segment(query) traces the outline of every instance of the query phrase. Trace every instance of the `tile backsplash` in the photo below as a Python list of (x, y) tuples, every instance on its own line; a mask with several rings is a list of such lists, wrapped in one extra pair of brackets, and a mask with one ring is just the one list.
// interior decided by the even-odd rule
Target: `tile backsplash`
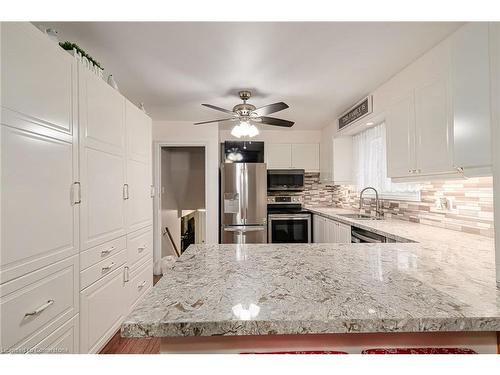
[[(493, 184), (492, 177), (482, 177), (459, 180), (434, 181), (421, 184), (421, 200), (417, 202), (413, 201), (391, 200), (382, 200), (383, 211), (387, 217), (415, 222), (490, 237), (494, 237), (493, 198)], [(305, 177), (304, 203), (308, 205), (321, 206), (327, 206), (359, 209), (359, 195), (354, 186), (329, 186), (320, 182), (318, 174), (307, 173)], [(365, 211), (374, 213), (375, 199), (365, 198), (364, 203)], [(448, 202), (449, 206), (444, 208), (438, 207), (440, 202)]]

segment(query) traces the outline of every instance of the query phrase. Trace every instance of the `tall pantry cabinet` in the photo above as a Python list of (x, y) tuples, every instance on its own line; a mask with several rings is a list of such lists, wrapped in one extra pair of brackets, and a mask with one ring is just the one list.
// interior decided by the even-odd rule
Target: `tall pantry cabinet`
[(50, 350), (59, 352), (84, 353), (99, 351), (119, 328), (122, 320), (152, 284), (151, 123), (151, 119), (100, 78), (29, 23), (1, 23), (2, 108), (1, 117), (1, 227), (0, 294), (1, 324), (0, 347), (6, 351), (25, 352)]

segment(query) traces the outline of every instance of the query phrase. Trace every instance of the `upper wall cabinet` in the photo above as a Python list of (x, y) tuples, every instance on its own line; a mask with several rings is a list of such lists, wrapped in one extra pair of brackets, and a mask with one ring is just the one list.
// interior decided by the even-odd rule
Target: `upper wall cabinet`
[(291, 168), (292, 162), (292, 157), (291, 153), (292, 151), (291, 144), (279, 144), (265, 143), (265, 160), (268, 169), (282, 169)]
[(401, 178), (412, 174), (417, 168), (416, 164), (415, 143), (415, 105), (413, 93), (410, 93), (394, 103), (387, 109), (385, 119), (386, 123), (387, 153), (387, 168), (388, 176), (392, 178)]
[(28, 23), (15, 23), (3, 22), (2, 27), (1, 38), (2, 58), (1, 69), (2, 117), (16, 117), (26, 120), (33, 126), (38, 124), (71, 134), (74, 125), (73, 94), (76, 88), (75, 75), (75, 63), (73, 58), (45, 35), (32, 25)]
[(453, 151), (452, 136), (453, 132), (449, 78), (447, 74), (431, 81), (415, 89), (415, 118), (416, 140), (416, 156), (417, 168), (415, 173), (426, 175), (430, 175), (454, 172), (453, 161)]
[(80, 123), (82, 144), (86, 147), (96, 148), (108, 153), (125, 156), (125, 100), (121, 94), (83, 66), (79, 66)]
[[(478, 176), (491, 174), (491, 145), (489, 98), (489, 75), (488, 24), (470, 23), (461, 28), (450, 37), (431, 50), (392, 79), (378, 90), (385, 106), (385, 118), (387, 126), (387, 151), (388, 175), (392, 178), (410, 180), (421, 180), (436, 177)], [(406, 94), (400, 94), (398, 100), (394, 94), (401, 88), (406, 89)]]
[(79, 220), (78, 193), (78, 136), (75, 118), (77, 111), (75, 102), (76, 70), (75, 60), (30, 23), (5, 23), (1, 24), (1, 91), (2, 95), (0, 136), (1, 224), (1, 234), (0, 281), (5, 282), (77, 253)]
[(150, 163), (151, 155), (151, 118), (145, 114), (145, 113), (132, 103), (127, 100), (125, 105), (126, 113), (126, 124), (127, 146), (127, 158), (147, 163)]
[(291, 148), (292, 164), (291, 162), (292, 168), (303, 169), (310, 172), (319, 172), (320, 167), (319, 164), (319, 144), (315, 143), (310, 144), (292, 144)]
[(315, 143), (293, 144), (281, 144), (265, 143), (265, 159), (268, 169), (303, 169), (307, 172), (319, 172), (319, 144)]
[(489, 32), (487, 23), (469, 23), (461, 28), (453, 35), (452, 44), (452, 60), (454, 112), (453, 116), (454, 130), (454, 162), (456, 166), (463, 169), (464, 174), (470, 176), (491, 174), (491, 138), (490, 115), (490, 75), (489, 52)]
[(352, 136), (338, 137), (334, 138), (334, 125), (330, 125), (322, 130), (322, 134), (320, 148), (320, 178), (322, 182), (337, 184), (348, 184), (352, 183)]

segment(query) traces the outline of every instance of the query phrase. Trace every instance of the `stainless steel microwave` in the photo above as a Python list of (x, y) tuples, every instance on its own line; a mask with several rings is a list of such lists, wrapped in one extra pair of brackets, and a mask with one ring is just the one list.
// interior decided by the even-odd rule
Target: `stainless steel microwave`
[(267, 171), (267, 191), (300, 191), (304, 190), (304, 177), (305, 171), (302, 169), (271, 169)]

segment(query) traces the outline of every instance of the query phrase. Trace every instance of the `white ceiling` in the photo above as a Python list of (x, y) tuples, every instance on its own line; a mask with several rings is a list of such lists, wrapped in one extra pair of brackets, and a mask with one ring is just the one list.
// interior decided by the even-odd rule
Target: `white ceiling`
[(250, 102), (258, 107), (278, 101), (285, 101), (291, 108), (273, 115), (297, 122), (293, 129), (319, 129), (330, 123), (338, 114), (377, 87), (459, 27), (461, 23), (370, 23), (366, 22), (354, 23), (329, 22), (319, 23), (229, 23), (159, 22), (153, 23), (95, 22), (45, 23), (43, 25), (55, 27), (59, 32), (62, 40), (74, 41), (100, 62), (107, 72), (113, 73), (122, 93), (135, 103), (142, 102), (154, 120), (197, 121), (224, 118), (223, 113), (202, 107), (200, 103), (208, 103), (230, 109), (240, 101), (236, 94), (239, 89), (251, 89), (254, 95)]

